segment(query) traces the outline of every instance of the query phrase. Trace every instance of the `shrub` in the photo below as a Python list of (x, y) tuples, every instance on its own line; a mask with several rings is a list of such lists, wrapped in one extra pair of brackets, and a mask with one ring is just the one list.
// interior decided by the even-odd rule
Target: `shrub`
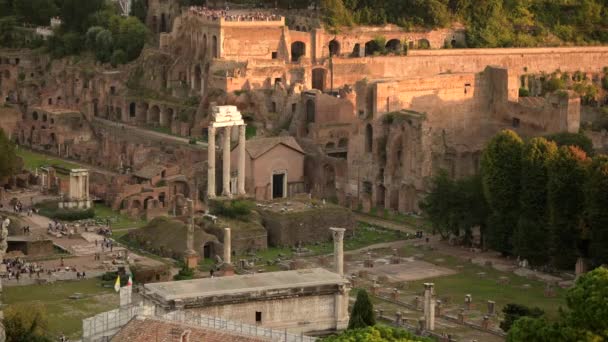
[(250, 213), (253, 207), (253, 203), (251, 201), (241, 200), (232, 200), (230, 201), (215, 201), (211, 203), (213, 213), (216, 215), (236, 219), (242, 219), (247, 217)]
[(531, 94), (529, 94), (529, 90), (525, 88), (521, 87), (523, 88), (519, 88), (519, 97), (527, 97)]
[(193, 279), (194, 275), (194, 274), (193, 270), (189, 268), (184, 265), (180, 270), (177, 275), (174, 276), (174, 280), (188, 280)]
[(88, 209), (84, 210), (70, 209), (61, 209), (57, 207), (57, 203), (53, 202), (48, 202), (44, 203), (38, 204), (35, 206), (40, 210), (40, 214), (48, 217), (54, 219), (66, 221), (74, 221), (87, 219), (94, 218), (95, 212), (93, 208)]

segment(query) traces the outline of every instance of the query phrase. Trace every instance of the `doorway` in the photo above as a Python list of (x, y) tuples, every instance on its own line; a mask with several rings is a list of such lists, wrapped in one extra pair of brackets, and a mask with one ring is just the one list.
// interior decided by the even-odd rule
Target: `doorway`
[(209, 243), (208, 243), (203, 246), (203, 255), (204, 259), (207, 259), (211, 258), (211, 248)]
[(282, 174), (273, 174), (272, 185), (272, 197), (273, 199), (278, 198), (284, 198), (285, 196), (285, 173), (280, 173)]

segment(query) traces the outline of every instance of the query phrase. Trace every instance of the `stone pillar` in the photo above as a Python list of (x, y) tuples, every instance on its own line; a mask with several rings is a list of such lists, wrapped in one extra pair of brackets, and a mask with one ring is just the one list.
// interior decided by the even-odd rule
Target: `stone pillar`
[(397, 311), (396, 314), (395, 325), (400, 326), (402, 323), (402, 313), (399, 311)]
[(246, 162), (246, 125), (240, 125), (239, 128), (239, 140), (238, 147), (239, 145), (238, 156), (238, 181), (237, 179), (238, 193), (240, 195), (246, 195), (245, 184)]
[(215, 167), (215, 136), (216, 130), (214, 126), (209, 126), (208, 131), (208, 173), (207, 177), (208, 179), (207, 194), (209, 199), (212, 199), (216, 197), (216, 189), (215, 176), (216, 172)]
[(227, 264), (231, 264), (231, 229), (229, 228), (225, 228), (224, 233), (224, 263)]
[(487, 315), (483, 317), (482, 326), (483, 329), (488, 330), (489, 328), (490, 323), (489, 319), (489, 315), (488, 317)]
[(197, 253), (194, 249), (194, 203), (191, 199), (187, 199), (187, 203), (186, 205), (187, 209), (188, 221), (186, 237), (185, 263), (187, 267), (192, 269), (197, 267), (199, 258)]
[(425, 330), (434, 331), (435, 313), (434, 288), (434, 283), (425, 283), (424, 285), (425, 289), (424, 294), (424, 308), (425, 326)]
[(467, 310), (470, 310), (471, 308), (472, 300), (472, 296), (469, 294), (468, 293), (465, 297), (465, 306)]
[(334, 256), (335, 272), (341, 276), (344, 274), (343, 269), (343, 262), (344, 258), (343, 247), (343, 241), (345, 229), (343, 228), (329, 228), (331, 229), (334, 242)]
[(495, 302), (493, 301), (488, 300), (487, 302), (488, 308), (488, 315), (494, 315), (495, 313)]
[(231, 127), (227, 126), (228, 127), (224, 127), (223, 142), (223, 183), (222, 196), (231, 197), (230, 186), (231, 176), (230, 178), (231, 173), (230, 166), (231, 168), (230, 157), (230, 141)]

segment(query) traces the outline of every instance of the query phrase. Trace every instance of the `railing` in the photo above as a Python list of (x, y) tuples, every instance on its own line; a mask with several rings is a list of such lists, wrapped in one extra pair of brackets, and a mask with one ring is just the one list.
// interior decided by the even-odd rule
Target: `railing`
[(208, 329), (227, 331), (242, 335), (263, 337), (272, 341), (281, 342), (315, 342), (316, 338), (299, 334), (288, 333), (287, 330), (282, 330), (267, 328), (261, 326), (246, 324), (184, 311), (175, 311), (164, 314), (160, 314), (156, 313), (153, 307), (149, 307), (142, 305), (124, 307), (105, 312), (83, 320), (83, 342), (105, 341), (110, 339), (114, 335), (125, 325), (136, 316), (140, 315), (149, 317), (153, 319), (165, 320)]

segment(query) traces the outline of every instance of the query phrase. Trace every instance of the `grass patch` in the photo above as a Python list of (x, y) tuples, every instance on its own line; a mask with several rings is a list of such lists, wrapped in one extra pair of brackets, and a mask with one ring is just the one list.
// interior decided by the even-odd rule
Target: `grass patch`
[[(453, 303), (463, 303), (466, 294), (472, 294), (474, 304), (484, 312), (487, 300), (494, 300), (498, 306), (497, 313), (508, 303), (517, 303), (532, 307), (536, 306), (544, 310), (550, 318), (556, 318), (559, 307), (565, 305), (565, 290), (556, 287), (556, 297), (544, 297), (545, 282), (530, 279), (510, 273), (498, 271), (491, 267), (480, 266), (452, 256), (432, 251), (425, 250), (411, 246), (404, 246), (404, 250), (408, 255), (423, 254), (422, 260), (442, 266), (457, 270), (457, 274), (439, 277), (433, 279), (438, 297), (450, 297)], [(408, 289), (423, 289), (423, 283), (429, 282), (429, 278), (424, 280), (408, 282)], [(499, 284), (498, 280), (503, 276), (509, 278), (509, 284)], [(478, 273), (480, 272), (486, 272), (482, 278)], [(523, 284), (529, 284), (530, 288), (524, 288)], [(440, 258), (444, 260), (440, 262), (435, 260)], [(456, 268), (460, 264), (463, 268)]]
[(24, 149), (23, 147), (19, 147), (16, 151), (17, 155), (23, 159), (25, 168), (33, 171), (37, 168), (45, 166), (49, 166), (60, 167), (66, 169), (77, 169), (82, 167), (79, 165), (62, 160), (51, 157), (44, 154), (39, 153)]
[(146, 223), (146, 221), (141, 219), (133, 219), (128, 216), (112, 210), (112, 209), (104, 204), (100, 203), (96, 203), (94, 207), (95, 213), (95, 218), (103, 220), (110, 220), (112, 230), (113, 229), (138, 228), (144, 226)]
[[(39, 285), (4, 287), (3, 292), (3, 302), (8, 306), (19, 303), (25, 304), (32, 303), (40, 303), (44, 306), (49, 322), (49, 335), (56, 336), (63, 332), (71, 339), (77, 339), (81, 337), (82, 331), (82, 319), (118, 307), (119, 299), (112, 289), (100, 287), (100, 279), (87, 279), (79, 281), (65, 281), (47, 285)], [(76, 300), (67, 298), (74, 293), (82, 293), (84, 298)]]

